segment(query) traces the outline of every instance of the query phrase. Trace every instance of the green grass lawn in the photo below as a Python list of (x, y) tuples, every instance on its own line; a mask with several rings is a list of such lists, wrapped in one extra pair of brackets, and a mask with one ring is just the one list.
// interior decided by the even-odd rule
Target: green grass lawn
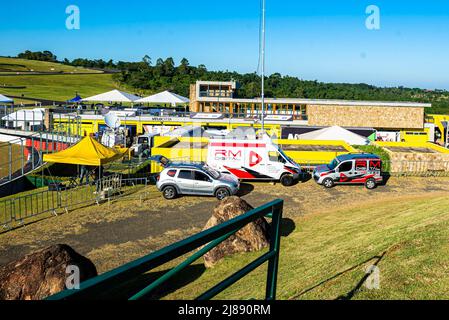
[[(429, 197), (424, 196), (381, 203), (372, 203), (363, 207), (348, 208), (309, 216), (305, 218), (295, 219), (296, 228), (293, 233), (283, 238), (278, 281), (278, 299), (449, 299), (449, 260), (449, 198), (429, 193)], [(166, 299), (188, 299), (193, 298), (231, 274), (261, 254), (251, 253), (227, 258), (214, 268), (206, 271), (194, 282), (167, 295)], [(262, 266), (217, 297), (223, 299), (239, 299), (262, 298), (265, 290), (266, 267)], [(380, 289), (368, 290), (364, 285), (366, 267), (377, 264), (380, 271)]]
[(0, 73), (7, 73), (28, 72), (53, 72), (86, 73), (101, 73), (101, 71), (92, 70), (80, 67), (76, 67), (64, 65), (63, 64), (47, 62), (22, 59), (12, 58), (0, 57)]
[[(8, 95), (19, 96), (23, 95), (26, 97), (38, 98), (61, 101), (65, 101), (74, 97), (77, 91), (82, 97), (86, 97), (105, 92), (116, 88), (111, 74), (99, 74), (97, 75), (57, 75), (35, 76), (0, 76), (0, 93)], [(3, 85), (10, 86), (25, 86), (25, 89), (18, 89), (2, 88)]]
[[(0, 143), (0, 178), (6, 177), (9, 173), (10, 162), (9, 155), (9, 145), (6, 143)], [(11, 145), (12, 157), (12, 164), (11, 162), (12, 173), (21, 168), (22, 162), (22, 150), (20, 145), (13, 144)], [(23, 160), (26, 162), (26, 159)]]

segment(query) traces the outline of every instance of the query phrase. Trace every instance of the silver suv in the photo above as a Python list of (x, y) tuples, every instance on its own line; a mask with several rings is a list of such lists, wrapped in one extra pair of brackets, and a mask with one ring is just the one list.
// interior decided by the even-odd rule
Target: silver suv
[(157, 189), (162, 192), (165, 199), (173, 199), (180, 195), (199, 195), (214, 196), (220, 200), (237, 193), (240, 187), (239, 180), (232, 175), (218, 172), (206, 165), (182, 164), (167, 166), (157, 178)]

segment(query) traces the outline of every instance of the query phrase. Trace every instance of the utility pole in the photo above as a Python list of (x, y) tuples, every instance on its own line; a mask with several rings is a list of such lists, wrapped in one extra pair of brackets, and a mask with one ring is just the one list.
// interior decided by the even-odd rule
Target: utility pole
[(262, 0), (262, 31), (261, 42), (262, 40), (261, 47), (261, 96), (262, 118), (261, 120), (262, 124), (262, 132), (265, 133), (265, 92), (264, 88), (265, 82), (264, 76), (265, 78), (265, 25), (266, 5), (265, 0)]

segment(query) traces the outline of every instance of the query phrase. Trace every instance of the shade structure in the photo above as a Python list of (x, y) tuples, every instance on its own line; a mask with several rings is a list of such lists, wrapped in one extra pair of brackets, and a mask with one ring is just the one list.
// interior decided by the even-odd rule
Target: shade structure
[(74, 146), (60, 152), (51, 154), (46, 154), (43, 158), (44, 162), (57, 163), (93, 166), (101, 166), (119, 159), (125, 154), (115, 149), (104, 146), (93, 138), (89, 136), (84, 138)]
[(139, 103), (149, 103), (170, 104), (174, 106), (175, 106), (179, 104), (185, 104), (190, 102), (191, 101), (187, 98), (171, 92), (169, 91), (165, 91), (160, 93), (140, 99), (139, 99), (134, 102)]
[(1, 94), (0, 95), (0, 103), (12, 103), (15, 102), (11, 99)]
[(344, 141), (351, 145), (366, 145), (370, 143), (368, 139), (343, 128), (338, 126), (330, 127), (302, 134), (297, 137), (300, 140), (315, 140), (336, 141)]
[(45, 109), (43, 108), (36, 108), (34, 109), (22, 109), (9, 114), (3, 117), (2, 116), (2, 120), (7, 121), (21, 121), (36, 122), (43, 121), (44, 119)]
[(113, 90), (108, 92), (82, 99), (82, 101), (99, 102), (134, 102), (139, 99), (141, 98), (137, 96), (129, 93), (128, 93), (117, 90)]
[(75, 96), (75, 97), (69, 100), (66, 101), (69, 103), (77, 103), (82, 101), (83, 99), (78, 95)]

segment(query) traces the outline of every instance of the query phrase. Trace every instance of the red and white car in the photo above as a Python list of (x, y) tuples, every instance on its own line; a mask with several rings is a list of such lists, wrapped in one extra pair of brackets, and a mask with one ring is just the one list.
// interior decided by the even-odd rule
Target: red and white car
[(327, 188), (331, 188), (338, 184), (364, 184), (369, 189), (375, 189), (377, 185), (383, 182), (382, 171), (382, 162), (380, 158), (373, 154), (348, 154), (346, 155), (342, 155), (334, 159), (330, 164), (318, 166), (315, 169), (313, 175), (314, 180), (319, 184)]

